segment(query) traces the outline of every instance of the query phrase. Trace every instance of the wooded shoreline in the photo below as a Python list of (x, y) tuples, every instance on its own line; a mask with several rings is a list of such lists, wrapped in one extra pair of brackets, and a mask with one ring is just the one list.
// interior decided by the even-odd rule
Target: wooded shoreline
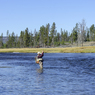
[(3, 49), (0, 49), (0, 53), (37, 53), (39, 51), (40, 52), (44, 51), (46, 53), (95, 53), (95, 46), (85, 46), (81, 47), (72, 47), (60, 48), (56, 47), (58, 48), (9, 48), (5, 49), (7, 48)]

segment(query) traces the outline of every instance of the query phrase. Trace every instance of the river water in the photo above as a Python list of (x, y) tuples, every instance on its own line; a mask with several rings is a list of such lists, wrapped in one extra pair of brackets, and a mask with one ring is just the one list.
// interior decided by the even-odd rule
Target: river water
[(95, 95), (95, 53), (45, 53), (43, 58), (44, 60), (43, 64), (43, 69), (40, 69), (38, 64), (36, 64), (34, 59), (36, 55), (36, 53), (0, 53), (0, 95)]

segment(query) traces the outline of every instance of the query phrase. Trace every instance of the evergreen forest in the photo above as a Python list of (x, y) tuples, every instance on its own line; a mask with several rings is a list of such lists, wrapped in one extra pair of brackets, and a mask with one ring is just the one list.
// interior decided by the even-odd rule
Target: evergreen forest
[(72, 31), (68, 32), (67, 30), (63, 30), (62, 27), (59, 32), (56, 29), (56, 24), (54, 21), (53, 24), (50, 26), (49, 22), (48, 24), (45, 25), (47, 26), (42, 25), (39, 30), (40, 31), (36, 31), (36, 29), (32, 32), (31, 30), (31, 33), (27, 27), (25, 30), (26, 31), (21, 31), (20, 34), (20, 36), (15, 35), (15, 34), (13, 31), (10, 35), (9, 30), (7, 30), (6, 37), (7, 40), (4, 42), (3, 40), (4, 36), (3, 38), (3, 33), (1, 33), (0, 38), (0, 48), (27, 48), (25, 47), (29, 48), (33, 48), (48, 47), (46, 48), (53, 47), (63, 46), (66, 44), (64, 43), (69, 43), (73, 45), (73, 43), (76, 43), (77, 45), (77, 47), (80, 43), (82, 47), (83, 45), (83, 43), (87, 41), (95, 41), (95, 27), (93, 23), (90, 28), (86, 27), (85, 19), (84, 21), (83, 19), (81, 23), (76, 23), (75, 26)]

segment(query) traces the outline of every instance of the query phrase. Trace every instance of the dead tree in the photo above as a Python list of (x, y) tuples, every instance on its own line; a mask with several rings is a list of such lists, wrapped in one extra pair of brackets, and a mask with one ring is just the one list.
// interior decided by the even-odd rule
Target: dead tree
[(80, 22), (80, 32), (81, 44), (83, 47), (83, 43), (85, 39), (85, 28), (86, 24), (84, 19), (83, 19), (81, 24)]

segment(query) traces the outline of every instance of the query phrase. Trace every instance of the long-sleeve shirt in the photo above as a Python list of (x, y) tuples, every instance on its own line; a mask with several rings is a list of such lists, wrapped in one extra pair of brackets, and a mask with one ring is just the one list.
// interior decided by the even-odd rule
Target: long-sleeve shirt
[(42, 54), (38, 55), (38, 58), (42, 58), (44, 55), (44, 51)]

